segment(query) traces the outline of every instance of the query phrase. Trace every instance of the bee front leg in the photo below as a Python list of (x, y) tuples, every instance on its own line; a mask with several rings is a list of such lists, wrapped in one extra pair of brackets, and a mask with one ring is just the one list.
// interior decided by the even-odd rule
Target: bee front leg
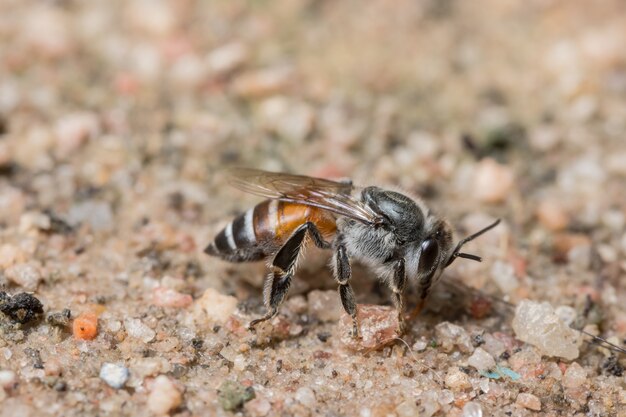
[(419, 295), (419, 299), (417, 304), (415, 308), (411, 312), (408, 317), (409, 320), (412, 320), (420, 314), (424, 307), (426, 303), (426, 299), (430, 291), (436, 271), (432, 271), (432, 272), (420, 279), (419, 288), (418, 287)]
[[(359, 329), (357, 317), (357, 307), (354, 293), (349, 283), (351, 276), (351, 268), (344, 244), (338, 243), (334, 256), (334, 272), (335, 278), (339, 285), (339, 293), (344, 310), (351, 316), (353, 325), (352, 336), (354, 338), (359, 338)], [(341, 241), (339, 237), (337, 241)]]
[(394, 267), (394, 273), (389, 285), (393, 295), (393, 302), (397, 312), (398, 327), (397, 331), (400, 335), (404, 333), (406, 329), (406, 323), (404, 317), (404, 292), (406, 284), (405, 262), (403, 258), (400, 258), (395, 261)]

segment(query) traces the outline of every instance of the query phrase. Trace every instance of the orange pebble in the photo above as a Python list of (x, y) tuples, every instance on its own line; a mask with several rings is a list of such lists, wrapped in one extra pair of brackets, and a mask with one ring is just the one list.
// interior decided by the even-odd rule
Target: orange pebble
[(76, 340), (90, 340), (94, 339), (97, 335), (97, 327), (98, 319), (96, 314), (92, 312), (88, 312), (82, 314), (75, 319), (73, 323), (73, 334)]

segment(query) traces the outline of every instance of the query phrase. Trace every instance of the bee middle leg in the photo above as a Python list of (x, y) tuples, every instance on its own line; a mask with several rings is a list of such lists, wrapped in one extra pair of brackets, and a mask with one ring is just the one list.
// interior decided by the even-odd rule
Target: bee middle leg
[(403, 258), (400, 258), (395, 261), (394, 269), (394, 273), (389, 283), (390, 288), (393, 294), (392, 299), (397, 312), (398, 327), (397, 330), (399, 334), (403, 334), (406, 329), (406, 324), (403, 311), (404, 311), (404, 294), (406, 283), (405, 262)]
[(265, 315), (250, 322), (247, 328), (251, 330), (258, 324), (274, 317), (278, 313), (278, 308), (283, 301), (291, 284), (291, 280), (295, 272), (297, 261), (302, 248), (304, 245), (307, 232), (311, 234), (313, 242), (320, 248), (329, 248), (330, 244), (324, 240), (317, 228), (313, 223), (307, 222), (297, 228), (279, 250), (274, 257), (272, 261), (272, 269), (264, 285), (264, 302), (268, 310)]
[(334, 257), (334, 270), (335, 278), (339, 285), (339, 293), (344, 310), (351, 316), (353, 325), (352, 336), (354, 338), (359, 338), (359, 330), (357, 316), (357, 308), (355, 296), (352, 288), (349, 283), (351, 276), (351, 268), (344, 244), (339, 243), (337, 246)]

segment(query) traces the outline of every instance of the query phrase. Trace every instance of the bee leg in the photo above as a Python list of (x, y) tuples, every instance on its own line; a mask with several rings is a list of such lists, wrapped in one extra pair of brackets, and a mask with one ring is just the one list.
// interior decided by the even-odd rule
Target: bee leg
[[(258, 324), (272, 318), (277, 314), (278, 308), (284, 299), (290, 286), (300, 251), (303, 246), (304, 241), (307, 231), (311, 230), (312, 223), (305, 223), (297, 229), (278, 251), (272, 261), (272, 271), (269, 275), (264, 285), (264, 302), (269, 311), (263, 316), (250, 322), (247, 328), (251, 330)], [(324, 242), (319, 233), (315, 228), (320, 242)], [(314, 233), (314, 240), (317, 244), (316, 238)]]
[(419, 299), (418, 303), (408, 316), (409, 320), (413, 320), (416, 316), (420, 314), (424, 307), (426, 302), (426, 299), (430, 291), (435, 271), (434, 271), (422, 279), (419, 286)]
[(338, 244), (334, 257), (334, 267), (335, 278), (339, 285), (339, 291), (342, 304), (345, 311), (351, 316), (353, 324), (352, 337), (357, 339), (359, 336), (359, 328), (357, 318), (357, 307), (354, 293), (349, 283), (351, 276), (351, 267), (347, 256), (345, 246), (342, 244)]
[(406, 329), (406, 323), (404, 319), (404, 292), (406, 284), (405, 262), (403, 258), (400, 258), (395, 261), (394, 270), (394, 274), (389, 284), (392, 291), (393, 302), (397, 312), (398, 326), (397, 332), (402, 335)]

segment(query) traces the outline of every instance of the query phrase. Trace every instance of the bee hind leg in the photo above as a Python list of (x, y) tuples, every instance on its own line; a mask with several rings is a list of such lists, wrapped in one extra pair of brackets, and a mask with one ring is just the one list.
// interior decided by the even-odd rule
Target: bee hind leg
[(297, 261), (302, 248), (304, 245), (307, 232), (311, 233), (313, 240), (317, 246), (324, 248), (328, 247), (329, 243), (324, 241), (319, 232), (316, 228), (313, 223), (307, 222), (296, 229), (276, 254), (272, 261), (272, 270), (267, 279), (264, 286), (264, 301), (269, 311), (263, 316), (250, 322), (247, 328), (251, 330), (257, 325), (262, 322), (269, 320), (277, 314), (278, 308), (283, 301), (291, 284), (291, 280), (295, 272)]

